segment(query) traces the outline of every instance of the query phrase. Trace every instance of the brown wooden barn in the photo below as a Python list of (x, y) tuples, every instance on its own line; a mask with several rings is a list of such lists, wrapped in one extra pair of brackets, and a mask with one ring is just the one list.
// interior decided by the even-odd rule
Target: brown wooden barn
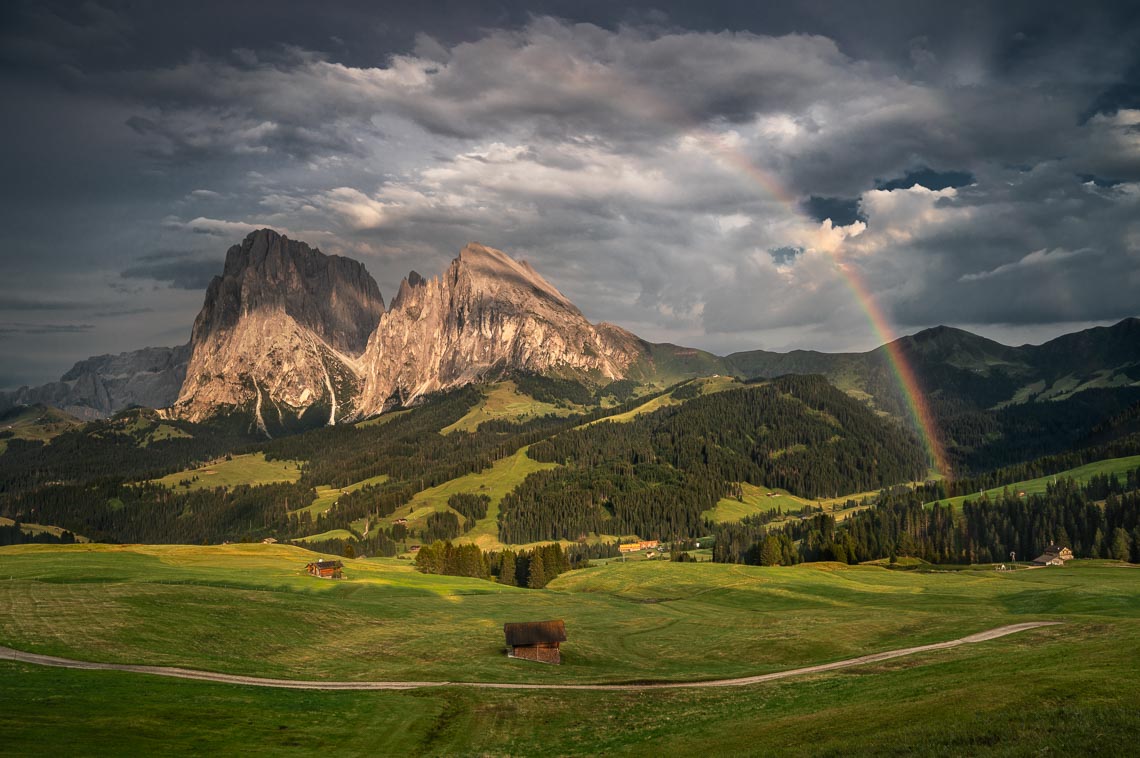
[(306, 568), (309, 574), (318, 578), (337, 579), (343, 578), (343, 565), (341, 561), (337, 560), (328, 561), (330, 560), (319, 559), (318, 561), (309, 563)]
[(560, 665), (560, 643), (567, 640), (564, 620), (551, 620), (550, 621), (511, 623), (504, 624), (504, 631), (510, 657)]

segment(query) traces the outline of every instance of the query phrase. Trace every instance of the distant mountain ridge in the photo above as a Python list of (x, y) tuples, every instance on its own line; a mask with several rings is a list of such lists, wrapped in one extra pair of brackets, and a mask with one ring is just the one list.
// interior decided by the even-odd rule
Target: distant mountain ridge
[[(1127, 318), (1110, 327), (1097, 327), (1058, 337), (1043, 344), (1011, 347), (960, 329), (940, 325), (899, 339), (894, 343), (915, 372), (920, 385), (934, 402), (978, 409), (1000, 408), (1012, 404), (1064, 399), (1086, 390), (1140, 386), (1140, 318)], [(843, 390), (870, 398), (878, 408), (894, 415), (903, 415), (905, 401), (888, 354), (887, 345), (864, 353), (825, 353), (810, 351), (783, 353), (756, 351), (733, 353), (724, 359), (738, 375), (748, 378), (766, 378), (791, 373), (821, 373)]]
[[(323, 252), (264, 228), (229, 249), (222, 274), (210, 283), (188, 344), (174, 348), (154, 348), (81, 360), (57, 382), (0, 394), (0, 409), (43, 402), (85, 419), (104, 418), (132, 405), (170, 409), (169, 414), (195, 422), (231, 411), (246, 415), (268, 434), (357, 419), (412, 403), (429, 393), (501, 378), (515, 372), (553, 375), (595, 385), (621, 379), (664, 384), (713, 373), (758, 380), (788, 374), (818, 374), (883, 413), (905, 418), (906, 404), (885, 345), (864, 353), (744, 351), (722, 357), (684, 346), (648, 343), (614, 324), (591, 324), (567, 298), (528, 264), (477, 242), (466, 246), (441, 276), (429, 278), (410, 271), (387, 308), (378, 286), (360, 262)], [(1010, 347), (960, 329), (938, 326), (895, 341), (935, 408), (954, 413), (1069, 398), (1084, 391), (1140, 387), (1140, 319), (1130, 318), (1117, 324), (1065, 335), (1037, 346)]]
[(46, 405), (58, 408), (80, 419), (89, 420), (104, 418), (132, 405), (157, 408), (167, 407), (174, 402), (183, 384), (190, 355), (190, 344), (173, 347), (150, 347), (114, 355), (102, 355), (88, 358), (77, 363), (57, 381), (35, 387), (24, 387), (12, 392), (0, 392), (0, 410), (18, 406)]

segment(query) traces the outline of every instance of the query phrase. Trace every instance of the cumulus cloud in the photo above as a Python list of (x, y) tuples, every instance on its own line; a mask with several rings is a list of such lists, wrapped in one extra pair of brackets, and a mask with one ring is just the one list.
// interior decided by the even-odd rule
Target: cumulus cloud
[[(966, 47), (933, 33), (897, 35), (895, 53), (876, 55), (833, 30), (801, 23), (810, 33), (690, 30), (657, 18), (602, 25), (535, 16), (516, 24), (483, 24), (449, 36), (411, 30), (404, 47), (369, 56), (348, 36), (333, 44), (242, 44), (168, 57), (149, 65), (105, 65), (67, 72), (68, 86), (82, 91), (107, 114), (106, 138), (137, 153), (139, 234), (107, 270), (114, 286), (149, 280), (189, 291), (209, 280), (211, 261), (251, 230), (269, 225), (330, 252), (361, 257), (389, 294), (406, 270), (439, 271), (466, 241), (479, 240), (529, 260), (594, 319), (615, 321), (645, 336), (725, 351), (758, 347), (864, 348), (874, 339), (859, 299), (869, 296), (901, 330), (943, 323), (1025, 325), (1083, 323), (1132, 315), (1140, 268), (1140, 113), (1117, 96), (1089, 110), (1130, 71), (1128, 44), (1076, 36), (1066, 45), (1040, 30), (1019, 39), (1002, 27), (1003, 44), (988, 51), (972, 32)], [(169, 202), (148, 195), (155, 187), (165, 190)]]

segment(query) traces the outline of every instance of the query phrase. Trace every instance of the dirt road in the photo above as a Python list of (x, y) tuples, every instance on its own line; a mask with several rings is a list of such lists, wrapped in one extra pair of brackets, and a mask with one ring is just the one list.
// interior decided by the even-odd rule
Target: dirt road
[(230, 684), (290, 689), (319, 690), (399, 690), (451, 686), (497, 689), (540, 689), (618, 691), (676, 688), (701, 688), (742, 686), (874, 663), (915, 654), (952, 648), (963, 645), (983, 642), (1019, 632), (1060, 623), (1039, 621), (1008, 625), (949, 641), (899, 649), (823, 664), (741, 678), (684, 682), (659, 682), (620, 684), (532, 684), (518, 683), (382, 681), (378, 682), (328, 681), (307, 681), (263, 678), (170, 667), (89, 662), (29, 653), (0, 646), (0, 660), (10, 660), (32, 664), (73, 669), (119, 671)]

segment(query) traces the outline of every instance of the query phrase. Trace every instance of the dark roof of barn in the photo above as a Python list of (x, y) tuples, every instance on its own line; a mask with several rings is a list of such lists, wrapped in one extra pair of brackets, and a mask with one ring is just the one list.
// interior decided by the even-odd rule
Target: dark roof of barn
[(566, 641), (567, 637), (563, 620), (549, 620), (551, 621), (508, 623), (504, 624), (504, 630), (507, 644), (513, 646), (522, 646)]
[(343, 568), (342, 562), (338, 560), (332, 561), (326, 561), (322, 559), (309, 564), (309, 566), (316, 566), (319, 568)]

